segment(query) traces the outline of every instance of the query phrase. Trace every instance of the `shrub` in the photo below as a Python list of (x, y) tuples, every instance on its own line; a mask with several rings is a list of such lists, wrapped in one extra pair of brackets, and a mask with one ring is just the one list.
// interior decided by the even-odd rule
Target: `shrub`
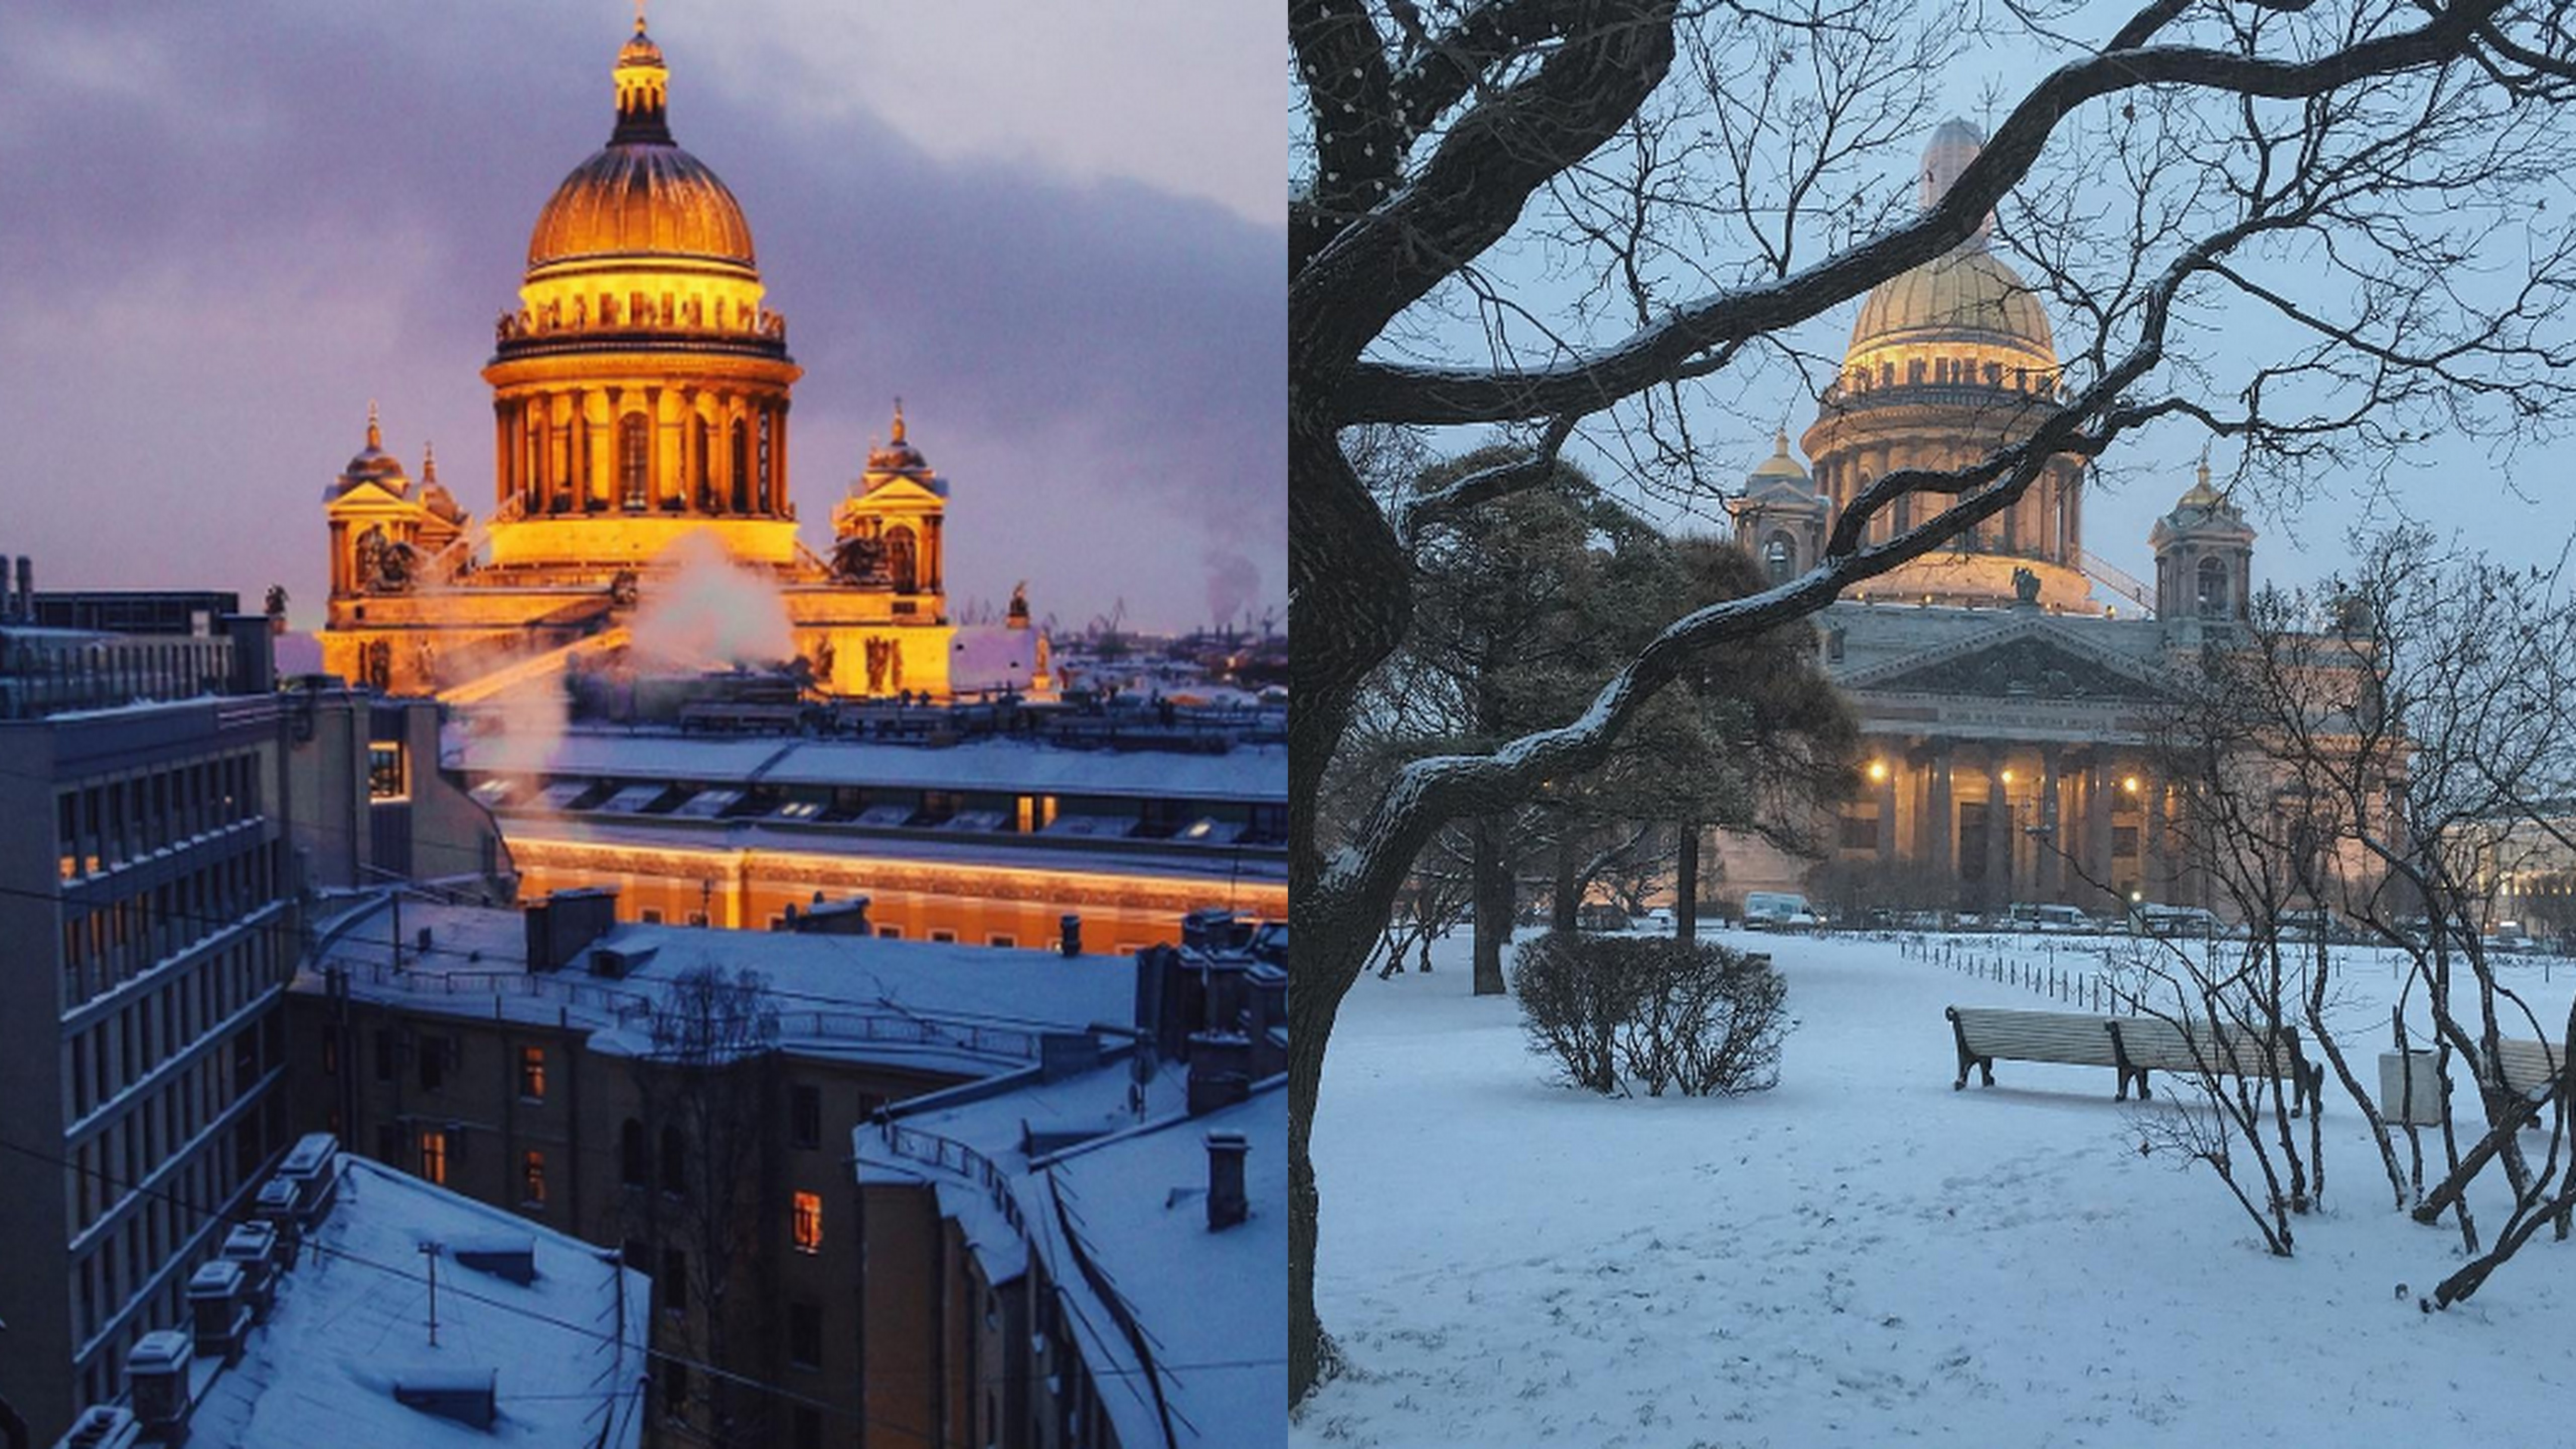
[(1735, 1095), (1776, 1085), (1780, 1045), (1790, 1024), (1785, 1014), (1785, 982), (1761, 959), (1713, 945), (1647, 937), (1592, 937), (1555, 932), (1520, 947), (1511, 973), (1532, 1051), (1556, 1060), (1570, 1084), (1615, 1096), (1641, 1086), (1648, 1095)]

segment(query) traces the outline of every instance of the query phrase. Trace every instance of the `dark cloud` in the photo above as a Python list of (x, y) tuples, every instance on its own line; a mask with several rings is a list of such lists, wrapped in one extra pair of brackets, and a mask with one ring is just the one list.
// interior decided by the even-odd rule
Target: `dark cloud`
[[(119, 5), (0, 12), (0, 363), (12, 382), (0, 407), (0, 465), (20, 506), (0, 529), (0, 550), (33, 552), (54, 583), (257, 587), (283, 579), (306, 617), (322, 593), (320, 487), (355, 447), (368, 398), (382, 398), (390, 445), (415, 464), (423, 437), (439, 439), (441, 479), (471, 508), (489, 503), (489, 396), (479, 378), (496, 313), (513, 302), (529, 225), (551, 188), (606, 135), (619, 7), (326, 8), (273, 0), (218, 10)], [(752, 220), (765, 278), (802, 364), (792, 436), (795, 494), (813, 536), (900, 392), (917, 442), (955, 483), (953, 587), (998, 601), (1024, 576), (1038, 608), (1074, 625), (1124, 596), (1133, 619), (1168, 625), (1199, 619), (1218, 593), (1263, 608), (1284, 596), (1284, 272), (1281, 235), (1212, 203), (1121, 181), (1070, 182), (1031, 163), (934, 160), (862, 109), (786, 106), (694, 75), (684, 25), (655, 23), (673, 63), (673, 129), (729, 182)], [(935, 77), (882, 77), (887, 104), (936, 105)]]

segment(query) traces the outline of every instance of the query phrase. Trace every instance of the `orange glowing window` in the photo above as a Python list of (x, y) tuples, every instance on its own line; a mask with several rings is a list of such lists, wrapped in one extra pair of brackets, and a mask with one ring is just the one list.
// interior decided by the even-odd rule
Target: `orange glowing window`
[(797, 1251), (810, 1254), (819, 1252), (822, 1239), (822, 1204), (819, 1194), (808, 1192), (796, 1192), (793, 1199), (792, 1232), (794, 1245)]

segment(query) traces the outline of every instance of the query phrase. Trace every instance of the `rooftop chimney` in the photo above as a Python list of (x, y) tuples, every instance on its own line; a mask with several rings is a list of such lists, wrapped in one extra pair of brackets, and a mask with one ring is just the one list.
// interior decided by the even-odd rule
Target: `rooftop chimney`
[(1209, 1231), (1220, 1231), (1243, 1222), (1249, 1214), (1245, 1183), (1245, 1160), (1249, 1145), (1243, 1133), (1229, 1129), (1207, 1133), (1208, 1169), (1207, 1214)]
[(143, 1430), (170, 1441), (180, 1436), (171, 1432), (184, 1426), (192, 1410), (189, 1382), (190, 1340), (186, 1333), (166, 1329), (144, 1334), (126, 1354), (126, 1371), (133, 1413)]
[(15, 561), (19, 617), (32, 624), (37, 620), (32, 587), (32, 559), (28, 556), (19, 556)]
[(1239, 1033), (1202, 1031), (1190, 1034), (1186, 1094), (1188, 1115), (1195, 1117), (1247, 1099), (1250, 1087), (1250, 1040)]
[(614, 927), (617, 891), (606, 889), (558, 890), (542, 900), (531, 903), (524, 911), (527, 966), (532, 973), (550, 972), (572, 963), (587, 946)]
[[(132, 1449), (141, 1442), (143, 1428), (134, 1413), (123, 1407), (108, 1405), (97, 1405), (85, 1410), (61, 1442), (62, 1449)], [(0, 597), (5, 597), (5, 587), (0, 587)]]
[(1060, 916), (1060, 954), (1067, 958), (1079, 957), (1082, 953), (1081, 928), (1081, 917), (1077, 914), (1068, 913)]
[(228, 1364), (237, 1358), (252, 1311), (244, 1298), (245, 1273), (241, 1263), (219, 1258), (200, 1266), (185, 1289), (192, 1316), (194, 1348), (199, 1355), (221, 1355)]

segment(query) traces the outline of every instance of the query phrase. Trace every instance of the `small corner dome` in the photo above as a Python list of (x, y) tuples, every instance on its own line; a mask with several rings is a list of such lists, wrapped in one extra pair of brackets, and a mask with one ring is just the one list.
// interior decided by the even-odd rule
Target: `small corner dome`
[(1775, 435), (1775, 453), (1752, 469), (1748, 476), (1748, 483), (1774, 479), (1802, 484), (1809, 480), (1809, 473), (1792, 454), (1788, 435), (1784, 427)]

